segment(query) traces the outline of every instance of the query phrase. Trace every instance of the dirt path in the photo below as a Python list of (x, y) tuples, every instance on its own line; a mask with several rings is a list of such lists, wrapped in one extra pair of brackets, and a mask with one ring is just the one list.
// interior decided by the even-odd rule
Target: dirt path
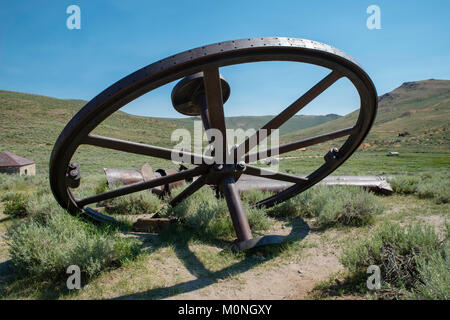
[(169, 299), (192, 299), (194, 300), (205, 299), (304, 299), (310, 293), (314, 286), (318, 281), (327, 280), (331, 274), (342, 270), (342, 266), (339, 262), (337, 256), (333, 254), (327, 254), (316, 248), (309, 249), (307, 255), (303, 260), (278, 267), (262, 268), (253, 269), (240, 274), (237, 279), (230, 280), (218, 283), (202, 289), (177, 295)]
[[(128, 268), (121, 268), (106, 274), (93, 282), (73, 299), (90, 299), (94, 297), (98, 299), (187, 299), (197, 300), (214, 299), (220, 300), (239, 299), (305, 299), (319, 281), (328, 280), (332, 274), (344, 269), (338, 259), (340, 251), (338, 238), (346, 237), (340, 231), (310, 232), (282, 255), (267, 259), (262, 255), (256, 254), (250, 258), (232, 260), (235, 259), (227, 253), (221, 257), (222, 248), (200, 243), (164, 247), (152, 252), (148, 257)], [(270, 230), (270, 234), (292, 234), (292, 228)], [(134, 235), (138, 237), (148, 237), (147, 243), (154, 243), (156, 236)], [(299, 228), (298, 233), (304, 232)]]
[[(235, 276), (195, 290), (191, 290), (166, 298), (170, 299), (190, 299), (194, 300), (209, 299), (225, 300), (232, 299), (298, 299), (305, 299), (318, 282), (329, 279), (332, 274), (344, 270), (338, 259), (341, 251), (335, 240), (346, 236), (334, 230), (330, 230), (323, 232), (314, 232), (306, 224), (293, 233), (299, 236), (305, 235), (301, 242), (306, 243), (304, 247), (293, 253), (292, 258), (283, 257), (272, 263), (243, 271)], [(287, 236), (293, 232), (292, 228), (281, 228), (277, 223), (269, 233)], [(180, 276), (187, 280), (195, 281), (196, 277), (186, 269)], [(325, 239), (334, 239), (334, 241), (329, 241)]]
[[(300, 253), (295, 253), (294, 258), (285, 262), (284, 258), (274, 265), (263, 266), (255, 268), (239, 273), (236, 277), (215, 283), (203, 288), (178, 294), (168, 299), (193, 299), (193, 300), (204, 299), (305, 299), (314, 287), (319, 281), (328, 280), (333, 273), (344, 270), (338, 259), (341, 250), (331, 242), (323, 241), (324, 234), (311, 232), (301, 241), (305, 241), (311, 245), (301, 249)], [(286, 235), (290, 230), (279, 231), (272, 230), (271, 234), (277, 233)], [(336, 237), (336, 232), (330, 231), (328, 237)], [(195, 279), (191, 274), (185, 276)]]

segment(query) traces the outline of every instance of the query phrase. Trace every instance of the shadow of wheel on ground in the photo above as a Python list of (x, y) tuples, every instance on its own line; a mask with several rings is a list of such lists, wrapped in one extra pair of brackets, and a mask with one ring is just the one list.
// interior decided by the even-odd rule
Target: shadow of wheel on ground
[[(167, 287), (161, 287), (141, 292), (121, 296), (113, 299), (162, 299), (198, 290), (245, 272), (280, 255), (288, 246), (301, 241), (309, 234), (310, 228), (306, 222), (300, 218), (295, 218), (289, 223), (292, 227), (291, 232), (286, 237), (286, 241), (281, 244), (275, 244), (264, 247), (255, 248), (245, 252), (245, 258), (241, 261), (232, 265), (217, 271), (210, 271), (205, 266), (189, 247), (189, 241), (191, 238), (185, 236), (169, 242), (162, 241), (156, 246), (163, 247), (172, 243), (177, 258), (180, 259), (186, 268), (196, 279), (180, 283)], [(230, 250), (232, 243), (225, 241), (219, 241), (210, 240), (209, 243), (215, 245), (224, 250)], [(259, 253), (263, 255), (265, 259), (254, 259), (254, 255)], [(151, 246), (150, 251), (153, 251), (156, 247)], [(143, 247), (147, 246), (144, 243)]]

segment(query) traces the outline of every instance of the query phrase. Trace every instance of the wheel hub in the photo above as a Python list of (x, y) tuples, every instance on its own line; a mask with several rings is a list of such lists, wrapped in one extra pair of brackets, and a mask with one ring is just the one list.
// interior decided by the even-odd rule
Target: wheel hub
[[(192, 116), (196, 116), (201, 115), (201, 111), (204, 106), (206, 97), (205, 96), (205, 89), (203, 79), (203, 73), (200, 72), (184, 78), (176, 84), (172, 91), (171, 98), (173, 106), (177, 111), (185, 115)], [(224, 77), (220, 74), (221, 88), (222, 88), (223, 104), (227, 101), (230, 95), (230, 86)]]

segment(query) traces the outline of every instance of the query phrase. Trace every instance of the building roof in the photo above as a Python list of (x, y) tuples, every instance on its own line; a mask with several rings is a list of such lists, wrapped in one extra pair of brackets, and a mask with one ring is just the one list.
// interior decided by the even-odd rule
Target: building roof
[(0, 153), (0, 167), (7, 166), (22, 166), (32, 164), (36, 163), (35, 162), (31, 160), (24, 158), (9, 152), (2, 152), (4, 153)]

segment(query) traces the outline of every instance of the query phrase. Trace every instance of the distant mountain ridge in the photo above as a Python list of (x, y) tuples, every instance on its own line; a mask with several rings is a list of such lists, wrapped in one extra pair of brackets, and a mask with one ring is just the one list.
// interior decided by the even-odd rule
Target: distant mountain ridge
[[(328, 114), (326, 115), (296, 115), (290, 119), (280, 127), (280, 135), (286, 134), (294, 131), (311, 127), (340, 118), (342, 116), (335, 114)], [(240, 128), (244, 130), (251, 129), (249, 128), (257, 129), (261, 127), (272, 119), (276, 115), (265, 115), (261, 116), (240, 116), (226, 117), (225, 121), (228, 129), (236, 129)], [(193, 120), (201, 120), (200, 117), (190, 117), (188, 118), (154, 118), (159, 120), (166, 121), (181, 127), (193, 128)]]
[[(373, 147), (419, 147), (423, 149), (447, 146), (450, 148), (450, 136), (449, 132), (450, 114), (450, 80), (430, 80), (406, 82), (394, 90), (379, 97), (378, 110), (375, 122), (365, 142)], [(340, 118), (317, 126), (288, 133), (282, 137), (282, 141), (294, 141), (336, 130), (353, 126), (360, 111), (355, 111)], [(406, 133), (403, 137), (398, 135)]]

